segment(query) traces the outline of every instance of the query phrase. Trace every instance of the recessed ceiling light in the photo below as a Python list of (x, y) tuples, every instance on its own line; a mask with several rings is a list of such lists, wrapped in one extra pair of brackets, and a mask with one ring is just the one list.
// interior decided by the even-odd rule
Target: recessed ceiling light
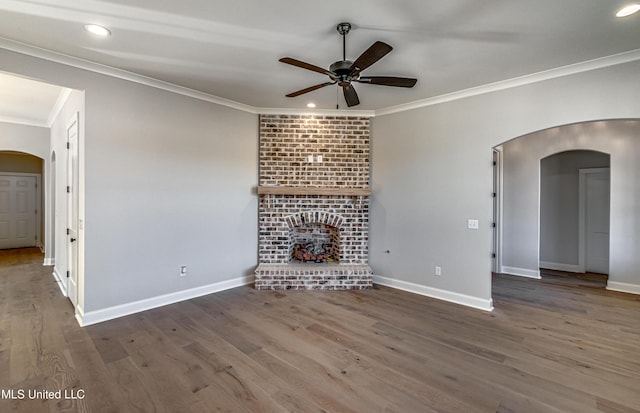
[(633, 14), (639, 11), (640, 11), (640, 4), (631, 4), (626, 6), (619, 10), (616, 14), (617, 17), (625, 17)]
[(316, 104), (312, 102), (308, 103), (306, 106), (309, 108), (315, 108), (316, 106)]
[(108, 29), (102, 26), (93, 24), (88, 24), (84, 26), (84, 29), (89, 32), (98, 36), (105, 37), (111, 35), (111, 31)]

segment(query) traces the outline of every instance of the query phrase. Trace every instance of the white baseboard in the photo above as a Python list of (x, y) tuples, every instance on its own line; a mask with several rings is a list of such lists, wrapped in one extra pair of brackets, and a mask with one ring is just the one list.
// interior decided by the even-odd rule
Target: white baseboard
[(515, 267), (503, 266), (502, 269), (502, 273), (510, 275), (514, 275), (528, 278), (541, 279), (540, 272), (539, 270), (533, 270)]
[(619, 282), (612, 281), (608, 281), (605, 289), (614, 291), (630, 293), (635, 294), (640, 294), (640, 285), (636, 284), (623, 283)]
[(82, 327), (106, 321), (128, 315), (152, 309), (206, 295), (249, 284), (254, 282), (254, 276), (245, 276), (234, 279), (220, 282), (212, 284), (141, 300), (89, 312), (77, 311), (76, 318)]
[(51, 266), (55, 265), (55, 258), (45, 258), (43, 264), (43, 266)]
[(376, 275), (372, 276), (374, 283), (401, 290), (434, 298), (486, 311), (493, 311), (492, 299), (488, 300), (444, 290), (395, 279)]
[(61, 291), (63, 295), (63, 296), (67, 297), (66, 282), (65, 282), (63, 277), (59, 274), (56, 268), (54, 268), (54, 270), (52, 274)]
[(552, 262), (540, 261), (539, 265), (541, 269), (542, 268), (561, 271), (579, 273), (585, 273), (584, 269), (578, 265), (574, 265), (561, 263), (556, 263)]

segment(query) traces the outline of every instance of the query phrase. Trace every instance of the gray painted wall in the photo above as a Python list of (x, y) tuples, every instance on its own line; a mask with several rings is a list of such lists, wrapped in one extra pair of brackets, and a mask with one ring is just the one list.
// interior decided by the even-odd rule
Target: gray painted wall
[[(373, 118), (372, 126), (372, 167), (373, 189), (370, 235), (370, 263), (376, 274), (429, 289), (437, 295), (443, 290), (487, 301), (491, 300), (491, 253), (492, 237), (490, 225), (492, 214), (492, 147), (522, 135), (556, 126), (591, 120), (627, 118), (640, 118), (640, 62), (632, 62), (416, 109)], [(518, 213), (505, 217), (512, 225), (505, 229), (505, 259), (511, 266), (538, 270), (538, 222), (537, 189), (530, 194), (534, 198), (514, 206)], [(614, 227), (620, 241), (611, 244), (626, 250), (627, 262), (612, 258), (612, 275), (640, 285), (640, 276), (633, 270), (640, 266), (640, 256), (629, 251), (638, 249), (640, 238), (640, 221), (626, 214), (628, 228)], [(638, 180), (639, 168), (629, 166), (623, 171), (612, 166), (612, 186), (620, 185), (620, 173)], [(638, 192), (631, 192), (636, 195), (619, 200), (619, 207), (640, 209)], [(543, 145), (551, 153), (569, 149), (564, 145), (547, 141)], [(479, 219), (479, 230), (466, 229), (468, 218)], [(434, 276), (433, 267), (442, 266), (442, 276)], [(525, 178), (531, 172), (523, 170), (516, 172)]]
[(604, 168), (609, 167), (610, 163), (609, 155), (593, 151), (575, 150), (552, 155), (541, 160), (540, 165), (540, 261), (562, 267), (570, 268), (579, 265), (578, 249), (579, 245), (579, 170), (586, 168)]
[[(257, 198), (251, 190), (257, 185), (257, 115), (247, 113), (111, 77), (0, 49), (0, 70), (84, 91), (86, 116), (80, 144), (83, 152), (85, 228), (84, 233), (85, 312), (93, 311), (171, 293), (239, 278), (253, 271), (257, 262)], [(179, 278), (178, 273), (181, 265), (188, 265), (188, 277)]]

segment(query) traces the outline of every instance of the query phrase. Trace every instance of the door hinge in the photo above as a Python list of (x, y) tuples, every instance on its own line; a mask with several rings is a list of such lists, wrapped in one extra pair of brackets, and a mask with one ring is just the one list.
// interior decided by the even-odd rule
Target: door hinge
[(70, 149), (70, 144), (68, 141), (66, 144), (66, 148), (69, 149)]
[(496, 253), (492, 253), (492, 258), (496, 258)]
[(69, 235), (70, 235), (70, 230), (68, 227), (66, 230), (66, 234)]
[(497, 225), (494, 221), (494, 223), (492, 223), (492, 227), (495, 228), (497, 227)]
[(492, 195), (493, 198), (496, 198), (497, 197), (497, 193), (495, 192), (493, 192)]
[(494, 160), (492, 163), (493, 166), (496, 166), (497, 164), (496, 160), (495, 162)]
[(71, 192), (71, 190), (70, 186), (67, 186), (66, 188), (66, 192), (69, 193)]
[(68, 271), (66, 271), (66, 277), (69, 278), (70, 278), (70, 272)]

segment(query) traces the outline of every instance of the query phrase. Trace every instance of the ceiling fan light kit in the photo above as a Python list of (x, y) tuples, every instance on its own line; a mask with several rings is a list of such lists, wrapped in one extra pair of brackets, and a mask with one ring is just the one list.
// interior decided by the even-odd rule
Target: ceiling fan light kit
[(346, 60), (346, 36), (351, 28), (351, 24), (344, 22), (338, 24), (336, 29), (343, 38), (343, 53), (342, 60), (332, 63), (327, 70), (317, 66), (288, 57), (282, 58), (278, 61), (288, 64), (327, 75), (330, 81), (312, 86), (287, 94), (286, 97), (295, 97), (331, 85), (338, 84), (343, 90), (344, 97), (348, 107), (356, 106), (360, 103), (359, 98), (351, 82), (398, 87), (412, 88), (416, 83), (418, 79), (410, 78), (383, 76), (360, 76), (361, 72), (375, 63), (390, 52), (394, 48), (383, 42), (377, 41), (366, 50), (354, 61)]

